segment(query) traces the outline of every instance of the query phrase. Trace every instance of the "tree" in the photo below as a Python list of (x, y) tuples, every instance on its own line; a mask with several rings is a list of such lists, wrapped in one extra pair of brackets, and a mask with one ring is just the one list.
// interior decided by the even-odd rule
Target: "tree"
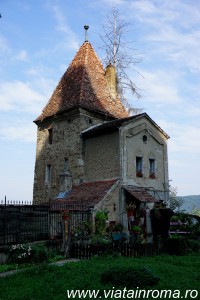
[(126, 108), (127, 108), (130, 114), (136, 114), (142, 111), (132, 107), (128, 102), (125, 95), (125, 91), (128, 89), (134, 95), (139, 99), (142, 97), (138, 88), (135, 84), (130, 78), (127, 72), (128, 68), (140, 62), (140, 58), (136, 58), (136, 50), (129, 46), (134, 42), (127, 41), (126, 38), (127, 29), (132, 23), (123, 19), (123, 18), (117, 9), (113, 8), (107, 15), (105, 23), (103, 26), (103, 32), (99, 35), (103, 45), (99, 47), (106, 52), (106, 56), (104, 60), (106, 65), (112, 64), (116, 70), (117, 92)]
[(182, 207), (184, 201), (183, 200), (182, 198), (177, 196), (177, 188), (175, 187), (170, 186), (169, 189), (169, 200), (167, 204), (168, 204), (169, 208), (173, 210), (177, 210), (180, 211), (181, 205)]
[(199, 209), (195, 207), (194, 206), (191, 212), (191, 214), (196, 215), (200, 217), (200, 209)]

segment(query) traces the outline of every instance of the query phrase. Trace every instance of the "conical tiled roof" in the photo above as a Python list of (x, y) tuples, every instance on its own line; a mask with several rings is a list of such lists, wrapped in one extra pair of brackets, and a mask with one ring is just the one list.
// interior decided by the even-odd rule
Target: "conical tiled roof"
[(128, 116), (128, 114), (124, 107), (118, 98), (114, 99), (111, 97), (105, 75), (104, 69), (94, 50), (89, 42), (84, 42), (78, 51), (67, 70), (62, 77), (49, 101), (43, 110), (42, 113), (35, 121), (41, 121), (46, 118), (68, 110), (72, 108), (79, 107), (104, 114), (116, 118), (123, 118)]

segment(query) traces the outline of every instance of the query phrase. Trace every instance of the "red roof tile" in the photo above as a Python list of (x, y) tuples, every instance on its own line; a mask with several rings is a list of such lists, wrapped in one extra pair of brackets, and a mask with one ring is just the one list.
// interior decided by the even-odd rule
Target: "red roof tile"
[(139, 201), (142, 202), (160, 202), (159, 200), (155, 198), (151, 195), (143, 188), (133, 187), (130, 186), (128, 187), (123, 188), (131, 195)]
[(117, 118), (121, 118), (128, 117), (128, 114), (124, 107), (118, 98), (114, 99), (111, 97), (105, 76), (105, 71), (100, 61), (89, 42), (84, 42), (69, 66), (67, 70), (62, 77), (49, 101), (43, 110), (42, 113), (35, 121), (41, 121), (46, 118), (65, 111), (75, 107), (79, 107), (101, 113)]
[(114, 179), (110, 180), (106, 180), (91, 182), (86, 182), (74, 187), (68, 195), (63, 199), (56, 199), (53, 203), (53, 207), (55, 208), (57, 207), (70, 210), (80, 210), (84, 209), (85, 210), (89, 208), (89, 207), (93, 207), (97, 204), (102, 200), (109, 190), (117, 181), (117, 179)]

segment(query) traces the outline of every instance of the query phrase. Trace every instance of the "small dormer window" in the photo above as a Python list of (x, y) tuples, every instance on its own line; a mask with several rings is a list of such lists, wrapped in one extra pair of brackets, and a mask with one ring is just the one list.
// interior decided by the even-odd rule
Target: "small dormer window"
[(51, 127), (49, 130), (48, 128), (48, 143), (51, 144), (52, 144), (53, 140), (53, 131)]
[(146, 145), (147, 141), (147, 136), (145, 135), (143, 135), (143, 141)]

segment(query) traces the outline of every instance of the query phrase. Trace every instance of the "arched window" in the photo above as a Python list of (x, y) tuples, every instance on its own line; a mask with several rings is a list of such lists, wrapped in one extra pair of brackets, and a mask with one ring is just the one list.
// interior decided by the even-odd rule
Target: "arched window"
[(145, 135), (143, 135), (143, 141), (146, 145), (147, 141), (147, 136)]

